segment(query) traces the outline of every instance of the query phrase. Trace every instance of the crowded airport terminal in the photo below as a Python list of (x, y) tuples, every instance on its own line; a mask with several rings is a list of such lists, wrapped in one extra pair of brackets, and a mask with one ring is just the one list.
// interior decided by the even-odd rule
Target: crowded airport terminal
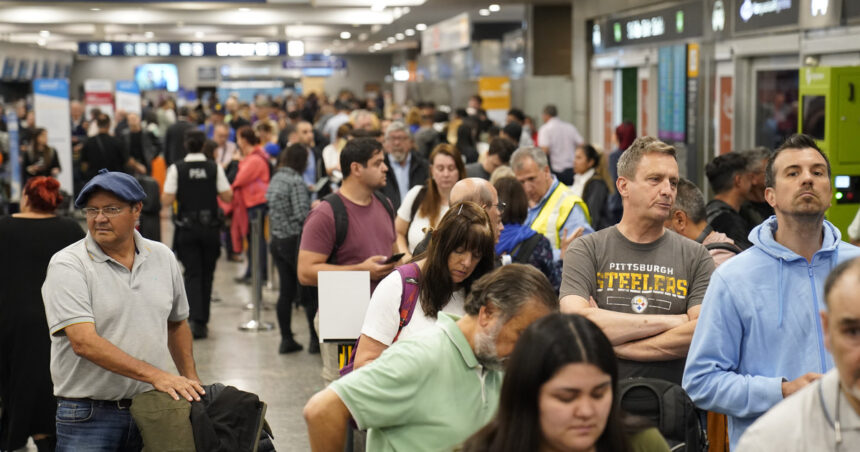
[(0, 0), (0, 452), (860, 452), (860, 0)]

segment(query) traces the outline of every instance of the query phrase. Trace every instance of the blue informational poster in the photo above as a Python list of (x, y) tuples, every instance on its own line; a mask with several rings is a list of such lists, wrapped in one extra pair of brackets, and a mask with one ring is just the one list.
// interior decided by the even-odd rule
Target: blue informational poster
[(64, 78), (56, 78), (54, 79), (37, 79), (33, 81), (34, 105), (35, 118), (37, 126), (45, 128), (48, 133), (48, 144), (56, 150), (62, 170), (57, 176), (62, 188), (69, 192), (73, 192), (72, 167), (71, 131), (71, 126), (69, 92), (69, 80)]
[(683, 142), (686, 140), (686, 122), (687, 66), (686, 62), (687, 56), (687, 49), (685, 44), (673, 46), (673, 75), (672, 79), (673, 85), (673, 93), (672, 97), (673, 105), (672, 109), (673, 113), (672, 136), (674, 141)]
[(686, 119), (687, 67), (686, 63), (687, 53), (686, 45), (667, 46), (658, 48), (658, 138), (665, 141), (674, 142), (683, 142), (686, 138)]
[(116, 82), (115, 102), (117, 110), (123, 110), (129, 113), (141, 114), (141, 101), (140, 90), (136, 82), (132, 80), (121, 80)]
[(9, 162), (7, 167), (9, 171), (8, 178), (10, 182), (10, 202), (19, 202), (22, 188), (21, 181), (22, 176), (20, 166), (20, 148), (18, 122), (18, 118), (14, 108), (6, 108), (6, 118), (9, 146)]

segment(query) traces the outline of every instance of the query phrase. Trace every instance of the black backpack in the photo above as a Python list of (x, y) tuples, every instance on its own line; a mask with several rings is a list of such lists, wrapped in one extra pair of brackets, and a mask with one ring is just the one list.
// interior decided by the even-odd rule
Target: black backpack
[(743, 250), (739, 247), (733, 243), (727, 242), (715, 242), (704, 245), (708, 251), (715, 250), (723, 250), (732, 252), (735, 254), (740, 254)]
[(619, 382), (619, 398), (622, 409), (631, 414), (645, 418), (658, 428), (660, 432), (669, 444), (673, 451), (696, 452), (703, 452), (708, 450), (707, 435), (701, 424), (702, 411), (698, 410), (682, 387), (669, 381), (653, 378), (630, 378)]
[[(322, 201), (328, 202), (332, 209), (335, 222), (335, 230), (336, 237), (334, 246), (329, 256), (327, 263), (332, 264), (336, 263), (336, 255), (338, 250), (345, 240), (348, 230), (349, 221), (347, 211), (342, 199), (336, 193), (332, 193), (322, 198)], [(393, 206), (390, 201), (385, 195), (378, 191), (374, 191), (374, 195), (384, 206), (392, 221), (394, 220), (395, 214)]]
[(513, 262), (517, 263), (528, 264), (530, 260), (530, 258), (538, 244), (543, 237), (541, 234), (536, 233), (527, 239), (522, 241), (514, 247), (510, 254), (513, 255)]

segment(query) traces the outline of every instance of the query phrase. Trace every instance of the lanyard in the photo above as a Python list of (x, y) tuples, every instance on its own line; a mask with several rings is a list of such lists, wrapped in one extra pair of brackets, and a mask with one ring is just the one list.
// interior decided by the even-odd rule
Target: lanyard
[(819, 380), (818, 390), (821, 407), (827, 421), (834, 430), (835, 434), (835, 445), (837, 450), (842, 442), (842, 434), (840, 418), (841, 383), (837, 381), (836, 390), (835, 418), (832, 418), (825, 404), (823, 389), (823, 383)]

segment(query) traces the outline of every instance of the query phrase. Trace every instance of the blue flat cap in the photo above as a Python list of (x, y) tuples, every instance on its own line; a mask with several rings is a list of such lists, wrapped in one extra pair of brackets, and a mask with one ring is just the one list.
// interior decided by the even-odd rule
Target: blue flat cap
[(90, 195), (97, 190), (100, 189), (110, 192), (121, 199), (128, 202), (136, 202), (143, 201), (146, 197), (144, 190), (135, 178), (127, 174), (120, 172), (110, 172), (104, 168), (99, 170), (98, 174), (85, 185), (75, 200), (75, 207), (80, 208), (84, 207)]

